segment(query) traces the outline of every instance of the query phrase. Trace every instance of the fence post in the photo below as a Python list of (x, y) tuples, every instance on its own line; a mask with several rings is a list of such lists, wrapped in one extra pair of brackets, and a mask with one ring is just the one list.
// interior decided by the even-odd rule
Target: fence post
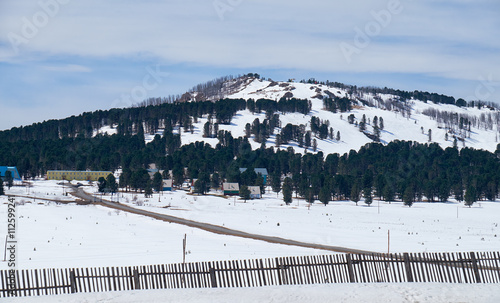
[(354, 283), (356, 282), (353, 268), (353, 264), (351, 256), (351, 254), (347, 254), (346, 259), (347, 257), (347, 262), (349, 278), (350, 283)]
[(139, 274), (137, 269), (134, 269), (133, 272), (134, 285), (134, 289), (138, 290), (141, 289), (140, 286)]
[(76, 277), (75, 272), (76, 271), (72, 270), (70, 272), (70, 283), (71, 293), (75, 293), (77, 292)]
[(211, 287), (213, 288), (217, 288), (217, 284), (215, 270), (214, 268), (210, 268), (209, 271), (210, 276), (211, 280)]
[(279, 285), (283, 285), (281, 272), (282, 270), (281, 266), (280, 265), (279, 259), (277, 256), (275, 259), (276, 264), (277, 272), (278, 281)]
[(477, 260), (474, 252), (471, 252), (470, 254), (472, 263), (472, 267), (475, 275), (476, 281), (476, 283), (482, 283), (481, 281), (481, 277), (479, 271)]
[(408, 281), (406, 282), (414, 282), (410, 261), (409, 255), (408, 253), (404, 253), (403, 256), (406, 273), (407, 279)]

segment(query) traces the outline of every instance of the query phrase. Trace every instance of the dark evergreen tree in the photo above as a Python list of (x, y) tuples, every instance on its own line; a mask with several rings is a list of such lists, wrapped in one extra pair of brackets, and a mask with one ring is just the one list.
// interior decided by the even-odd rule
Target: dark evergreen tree
[(472, 185), (467, 188), (467, 189), (464, 196), (465, 205), (471, 207), (477, 200), (477, 195), (476, 188)]
[(275, 172), (271, 177), (271, 186), (273, 191), (278, 195), (281, 190), (281, 175), (277, 172)]
[(5, 195), (3, 181), (0, 177), (0, 196), (3, 195)]
[(320, 189), (320, 190), (318, 198), (319, 198), (320, 202), (321, 202), (326, 206), (329, 202), (331, 199), (331, 190), (326, 186), (325, 186)]
[(311, 146), (311, 132), (309, 131), (307, 131), (304, 138), (304, 146), (307, 148)]
[(390, 184), (386, 184), (384, 187), (383, 192), (383, 197), (384, 201), (389, 202), (393, 202), (395, 198), (395, 193), (393, 188)]
[(144, 191), (145, 197), (147, 198), (151, 198), (153, 194), (152, 183), (150, 179), (148, 179), (145, 186)]
[(130, 185), (130, 181), (132, 173), (130, 169), (129, 168), (125, 168), (122, 172), (119, 179), (119, 187), (121, 188), (125, 188), (126, 191), (128, 191), (128, 186)]
[(118, 184), (117, 184), (115, 176), (113, 174), (109, 174), (106, 179), (106, 186), (107, 190), (113, 194), (117, 192), (118, 188)]
[(220, 177), (218, 173), (213, 173), (211, 177), (211, 187), (215, 189), (219, 189), (220, 187)]
[(8, 189), (10, 190), (10, 189), (13, 185), (13, 179), (12, 172), (9, 170), (8, 169), (5, 173), (5, 181), (7, 184)]
[(284, 201), (288, 206), (292, 201), (292, 180), (288, 177), (286, 177), (283, 184), (283, 197)]
[(373, 201), (372, 194), (372, 189), (369, 187), (368, 187), (363, 190), (363, 195), (365, 203), (366, 204), (369, 206), (371, 205)]
[(106, 186), (106, 179), (104, 177), (100, 177), (98, 180), (98, 191), (102, 193), (105, 192)]
[(246, 204), (246, 201), (250, 199), (250, 194), (251, 194), (249, 189), (246, 185), (242, 185), (240, 189), (240, 196), (244, 201)]
[(366, 130), (366, 116), (367, 115), (363, 114), (361, 122), (359, 124), (359, 131), (363, 132), (364, 131)]
[(404, 191), (402, 199), (404, 203), (404, 205), (411, 207), (413, 205), (414, 201), (414, 191), (412, 187), (413, 186), (407, 186)]
[(354, 182), (351, 189), (350, 199), (358, 205), (358, 203), (360, 200), (361, 191), (357, 182)]
[(156, 172), (153, 176), (152, 186), (154, 190), (158, 192), (162, 191), (163, 187), (163, 179), (162, 175), (158, 172)]

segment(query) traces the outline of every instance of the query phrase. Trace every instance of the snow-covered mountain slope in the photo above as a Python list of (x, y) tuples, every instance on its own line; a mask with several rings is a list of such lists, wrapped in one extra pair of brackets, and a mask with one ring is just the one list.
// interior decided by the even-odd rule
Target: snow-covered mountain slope
[[(306, 130), (311, 130), (311, 118), (314, 116), (329, 123), (329, 127), (333, 128), (334, 138), (321, 139), (316, 137), (317, 150), (327, 154), (332, 153), (346, 153), (352, 149), (357, 150), (362, 146), (373, 141), (367, 135), (373, 134), (373, 118), (383, 119), (384, 126), (380, 134), (380, 142), (385, 144), (395, 140), (415, 141), (422, 143), (435, 142), (443, 148), (454, 146), (455, 137), (458, 148), (467, 147), (495, 151), (499, 140), (498, 129), (499, 113), (497, 109), (485, 106), (477, 107), (460, 107), (448, 104), (437, 104), (430, 101), (424, 102), (414, 99), (402, 101), (399, 96), (356, 91), (356, 93), (329, 85), (310, 83), (276, 82), (246, 76), (227, 81), (223, 84), (218, 96), (235, 99), (268, 99), (277, 101), (284, 98), (308, 99), (311, 103), (311, 112), (306, 115), (298, 113), (280, 113), (280, 125), (266, 141), (266, 147), (276, 146), (276, 134), (289, 123), (295, 125), (304, 125)], [(262, 124), (265, 118), (265, 112), (253, 113), (248, 110), (238, 112), (229, 125), (219, 125), (219, 130), (231, 131), (233, 137), (245, 136), (245, 125), (253, 122), (257, 117)], [(181, 140), (183, 145), (202, 140), (214, 147), (218, 142), (217, 138), (203, 138), (203, 126), (208, 120), (208, 116), (204, 116), (195, 123), (193, 133), (178, 129), (182, 136)], [(353, 99), (354, 105), (352, 111), (332, 113), (324, 108), (323, 99), (336, 97)], [(280, 148), (292, 147), (298, 152), (306, 152), (305, 147), (299, 147), (296, 142), (290, 141), (289, 144), (282, 144)], [(448, 115), (452, 122), (434, 119), (428, 115), (434, 111), (441, 115)], [(357, 125), (362, 119), (363, 114), (366, 118), (366, 133), (361, 132)], [(460, 118), (476, 121), (469, 126), (459, 127)], [(261, 147), (261, 143), (255, 142), (253, 134), (250, 139), (253, 148)], [(183, 101), (198, 101), (193, 98), (199, 96), (201, 92), (190, 92), (193, 99)], [(355, 116), (354, 123), (348, 123), (348, 117), (351, 113)], [(146, 136), (146, 142), (150, 142), (155, 134)], [(337, 131), (340, 135), (340, 140), (336, 140)], [(307, 152), (313, 152), (312, 147), (308, 147)], [(396, 106), (387, 106), (388, 102)], [(161, 129), (157, 134), (163, 134)]]

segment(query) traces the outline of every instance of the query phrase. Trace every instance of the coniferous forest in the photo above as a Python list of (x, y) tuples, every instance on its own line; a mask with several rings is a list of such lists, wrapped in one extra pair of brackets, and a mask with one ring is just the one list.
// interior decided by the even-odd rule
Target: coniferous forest
[[(280, 125), (279, 113), (294, 112), (309, 114), (311, 107), (309, 100), (283, 98), (278, 101), (263, 99), (256, 100), (224, 99), (214, 102), (206, 101), (163, 104), (88, 113), (61, 120), (53, 120), (0, 132), (0, 161), (2, 165), (16, 166), (24, 179), (42, 176), (50, 169), (85, 170), (108, 170), (123, 169), (119, 186), (137, 190), (145, 188), (144, 173), (149, 164), (155, 163), (159, 169), (173, 172), (163, 177), (172, 179), (179, 186), (185, 179), (199, 179), (207, 187), (218, 188), (223, 180), (248, 185), (262, 184), (261, 178), (250, 170), (240, 174), (239, 168), (266, 167), (269, 173), (268, 184), (273, 191), (285, 193), (285, 202), (289, 202), (290, 192), (311, 202), (318, 200), (326, 204), (331, 201), (348, 199), (358, 203), (363, 196), (368, 205), (374, 196), (386, 201), (401, 201), (410, 206), (416, 201), (445, 201), (452, 197), (469, 205), (481, 199), (495, 200), (499, 193), (500, 179), (500, 146), (494, 154), (483, 150), (449, 148), (443, 149), (436, 143), (423, 144), (414, 142), (394, 141), (384, 145), (376, 142), (365, 145), (358, 151), (351, 150), (348, 154), (295, 153), (293, 148), (281, 149), (279, 143), (294, 141), (300, 146), (310, 144), (312, 134), (319, 139), (335, 136), (328, 133), (328, 122), (312, 117), (313, 134), (294, 124)], [(218, 129), (218, 125), (229, 124), (236, 113), (245, 109), (266, 114), (266, 120), (247, 124), (244, 137), (234, 138), (231, 133)], [(208, 117), (203, 136), (217, 137), (218, 143), (214, 148), (202, 142), (182, 146), (180, 132), (193, 131), (193, 125), (202, 117)], [(349, 112), (352, 104), (349, 98), (333, 98), (324, 100), (326, 110)], [(277, 147), (252, 149), (249, 140), (251, 135), (261, 144), (272, 135), (276, 135)], [(116, 127), (116, 134), (111, 135), (94, 133), (104, 126)], [(145, 133), (153, 134), (160, 129), (164, 129), (163, 137), (157, 134), (152, 142), (145, 144)]]

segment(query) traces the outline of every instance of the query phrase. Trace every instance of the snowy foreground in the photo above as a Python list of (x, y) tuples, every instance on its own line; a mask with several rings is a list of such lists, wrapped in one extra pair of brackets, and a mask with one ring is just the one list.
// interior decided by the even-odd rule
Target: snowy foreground
[[(455, 202), (443, 203), (416, 203), (411, 209), (399, 203), (388, 203), (376, 201), (369, 207), (360, 201), (358, 207), (352, 202), (331, 202), (327, 207), (318, 202), (310, 207), (302, 200), (295, 200), (287, 207), (276, 193), (265, 194), (264, 199), (244, 202), (235, 198), (227, 198), (215, 196), (193, 196), (181, 190), (145, 199), (143, 194), (120, 194), (120, 202), (138, 208), (262, 235), (279, 237), (306, 242), (381, 252), (394, 252), (500, 251), (500, 202), (480, 202), (469, 208)], [(94, 205), (59, 204), (42, 200), (17, 197), (16, 202), (21, 203), (17, 208), (18, 269), (43, 268), (63, 268), (165, 264), (182, 262), (182, 239), (187, 236), (187, 262), (241, 259), (253, 259), (294, 256), (331, 254), (327, 251), (274, 244), (265, 242), (210, 233), (205, 231)], [(62, 186), (52, 181), (37, 181), (30, 192), (38, 197), (64, 199)], [(0, 197), (0, 236), (7, 233), (7, 197)], [(13, 187), (8, 194), (28, 195), (26, 188)], [(96, 187), (85, 187), (86, 192), (94, 192)], [(7, 262), (0, 262), (0, 269), (7, 268)]]
[[(496, 251), (500, 250), (499, 224), (500, 202), (480, 202), (469, 209), (458, 203), (418, 203), (409, 208), (397, 203), (374, 202), (370, 208), (361, 201), (358, 206), (351, 202), (333, 202), (326, 206), (318, 203), (310, 206), (302, 200), (296, 200), (289, 206), (284, 205), (281, 197), (273, 193), (266, 194), (263, 199), (244, 202), (237, 199), (212, 196), (192, 196), (182, 190), (145, 199), (143, 194), (120, 194), (120, 202), (134, 207), (259, 234), (287, 238), (301, 241), (383, 252), (387, 251), (387, 237), (390, 230), (390, 252)], [(178, 263), (182, 261), (182, 240), (187, 234), (187, 262), (328, 254), (332, 252), (276, 244), (215, 234), (192, 228), (93, 205), (59, 204), (39, 199), (72, 200), (71, 196), (62, 195), (67, 191), (54, 181), (36, 181), (33, 188), (13, 187), (7, 194), (26, 195), (32, 198), (16, 197), (17, 209), (18, 269), (117, 266)], [(184, 289), (116, 292), (2, 299), (6, 302), (315, 302), (500, 302), (500, 285), (442, 284), (407, 284), (346, 284), (270, 287), (238, 289)], [(0, 236), (7, 233), (7, 197), (0, 197)], [(0, 269), (7, 269), (7, 263), (0, 261)], [(95, 192), (95, 187), (84, 187), (87, 192)]]
[(210, 303), (215, 302), (219, 303), (250, 302), (284, 302), (288, 303), (303, 302), (368, 302), (372, 303), (403, 302), (429, 302), (438, 303), (461, 302), (487, 303), (500, 302), (500, 285), (442, 284), (424, 284), (420, 283), (412, 284), (406, 283), (404, 284), (341, 284), (298, 286), (288, 286), (253, 288), (213, 289), (184, 289), (114, 292), (23, 298), (15, 298), (3, 299), (4, 302), (52, 303), (107, 302), (131, 303), (150, 302), (181, 302)]

